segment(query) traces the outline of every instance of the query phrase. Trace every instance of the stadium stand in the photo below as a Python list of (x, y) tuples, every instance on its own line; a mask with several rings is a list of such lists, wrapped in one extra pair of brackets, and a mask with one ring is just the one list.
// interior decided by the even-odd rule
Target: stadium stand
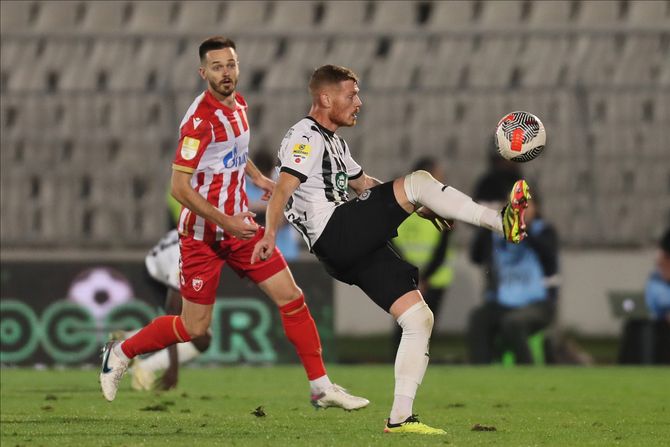
[(88, 33), (108, 33), (119, 32), (123, 30), (127, 22), (129, 16), (132, 10), (132, 4), (128, 2), (109, 0), (86, 2), (86, 8), (87, 10), (83, 20), (81, 31)]
[(406, 171), (410, 161), (422, 153), (436, 155), (447, 162), (451, 181), (467, 190), (484, 167), (491, 142), (490, 131), (503, 113), (524, 108), (541, 116), (548, 131), (548, 150), (526, 170), (543, 192), (546, 215), (571, 237), (564, 242), (578, 246), (637, 246), (653, 242), (655, 226), (670, 219), (670, 2), (666, 1), (371, 1), (255, 1), (233, 2), (179, 1), (1, 1), (0, 27), (2, 52), (0, 121), (2, 217), (0, 234), (3, 247), (44, 246), (146, 247), (165, 231), (163, 198), (178, 124), (184, 111), (202, 89), (195, 50), (204, 36), (225, 32), (237, 40), (241, 63), (240, 90), (250, 102), (249, 116), (254, 130), (251, 149), (276, 147), (289, 126), (308, 111), (306, 80), (313, 69), (326, 62), (350, 66), (361, 76), (363, 108), (358, 127), (343, 131), (363, 167), (383, 180)]

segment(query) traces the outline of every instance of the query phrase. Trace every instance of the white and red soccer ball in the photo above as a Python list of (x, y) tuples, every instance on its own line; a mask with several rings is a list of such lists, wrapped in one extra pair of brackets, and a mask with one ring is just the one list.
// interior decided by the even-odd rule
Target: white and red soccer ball
[(528, 112), (522, 111), (516, 111), (506, 115), (498, 122), (494, 138), (497, 150), (503, 158), (516, 162), (527, 162), (539, 156), (545, 148), (546, 138), (545, 128), (538, 117)]

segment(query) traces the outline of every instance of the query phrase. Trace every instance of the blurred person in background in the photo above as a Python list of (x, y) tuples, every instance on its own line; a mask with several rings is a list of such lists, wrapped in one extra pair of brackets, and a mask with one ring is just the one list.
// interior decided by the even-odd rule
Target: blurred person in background
[(501, 206), (507, 201), (506, 193), (512, 186), (517, 179), (522, 178), (522, 173), (519, 163), (507, 160), (500, 156), (492, 143), (492, 146), (489, 151), (489, 164), (488, 169), (476, 182), (473, 198), (475, 201), (489, 207), (496, 208)]
[[(298, 259), (301, 246), (298, 233), (292, 229), (285, 219), (277, 233), (277, 247), (287, 261), (292, 261)], [(263, 200), (264, 192), (252, 183), (247, 183), (247, 194), (249, 201), (249, 209), (256, 214), (255, 220), (260, 226), (265, 226), (265, 215), (268, 202)], [(260, 150), (254, 157), (254, 162), (262, 174), (269, 178), (275, 179), (275, 162), (276, 158), (268, 151)]]
[(370, 401), (352, 395), (329, 380), (323, 361), (319, 334), (302, 292), (297, 286), (282, 254), (275, 247), (262, 262), (250, 263), (254, 244), (263, 237), (264, 229), (253, 220), (254, 214), (248, 210), (245, 186), (245, 175), (250, 177), (255, 185), (264, 191), (264, 198), (268, 200), (275, 187), (274, 182), (262, 174), (248, 157), (250, 131), (246, 113), (247, 103), (236, 90), (239, 74), (239, 62), (234, 41), (222, 36), (214, 36), (202, 42), (198, 50), (200, 61), (199, 74), (207, 83), (207, 89), (197, 97), (187, 111), (180, 125), (180, 137), (172, 169), (172, 194), (182, 205), (178, 224), (180, 256), (179, 263), (179, 279), (182, 302), (181, 315), (159, 316), (124, 342), (109, 342), (104, 348), (100, 381), (103, 395), (108, 402), (114, 400), (121, 380), (132, 359), (139, 355), (159, 350), (178, 343), (185, 343), (207, 334), (210, 324), (222, 267), (227, 263), (240, 277), (248, 277), (278, 306), (285, 333), (296, 349), (308, 378), (312, 404), (316, 407), (338, 407), (350, 410), (366, 407)]
[[(312, 101), (309, 113), (288, 130), (279, 148), (280, 172), (276, 187), (268, 205), (265, 234), (253, 249), (252, 262), (266, 261), (276, 249), (276, 232), (285, 216), (302, 235), (305, 242), (332, 277), (350, 285), (356, 285), (381, 308), (392, 316), (402, 328), (402, 336), (396, 354), (394, 400), (383, 430), (387, 433), (410, 433), (426, 435), (445, 435), (446, 431), (423, 424), (413, 412), (414, 400), (427, 368), (429, 357), (429, 343), (434, 321), (433, 314), (418, 289), (418, 269), (400, 257), (390, 246), (390, 240), (396, 236), (398, 226), (416, 211), (442, 228), (449, 228), (448, 219), (456, 219), (504, 235), (507, 240), (518, 243), (525, 237), (524, 213), (531, 194), (525, 180), (518, 180), (509, 194), (509, 203), (501, 210), (490, 209), (474, 202), (470, 197), (453, 187), (440, 183), (427, 171), (419, 170), (384, 183), (368, 175), (354, 159), (347, 142), (335, 133), (340, 127), (354, 127), (362, 105), (357, 75), (349, 68), (325, 64), (314, 71), (308, 83)], [(349, 187), (357, 194), (357, 198), (349, 201)]]
[[(398, 236), (391, 241), (393, 245), (399, 252), (405, 260), (416, 266), (419, 270), (419, 289), (426, 303), (433, 313), (438, 315), (447, 290), (453, 279), (453, 264), (454, 253), (449, 247), (451, 231), (440, 231), (429, 221), (413, 213), (397, 228)], [(438, 181), (444, 183), (446, 179), (443, 165), (433, 157), (428, 156), (420, 159), (415, 163), (412, 171), (423, 170), (427, 171)], [(400, 327), (396, 326), (393, 338), (393, 351), (397, 349), (401, 339), (402, 331)]]
[[(656, 267), (647, 281), (644, 293), (645, 301), (650, 315), (649, 319), (632, 319), (625, 322), (619, 355), (619, 362), (625, 364), (653, 363), (660, 364), (670, 364), (670, 228), (668, 228), (659, 242), (656, 254)], [(650, 353), (644, 356), (643, 353)]]
[(473, 242), (470, 255), (473, 262), (484, 267), (486, 276), (485, 301), (480, 307), (474, 309), (470, 317), (468, 335), (470, 362), (477, 364), (484, 364), (493, 362), (503, 350), (512, 349), (517, 364), (532, 364), (532, 357), (527, 338), (550, 325), (555, 318), (558, 295), (558, 237), (555, 228), (541, 216), (538, 194), (535, 190), (526, 212), (527, 237), (518, 245), (510, 244), (498, 235), (479, 230)]

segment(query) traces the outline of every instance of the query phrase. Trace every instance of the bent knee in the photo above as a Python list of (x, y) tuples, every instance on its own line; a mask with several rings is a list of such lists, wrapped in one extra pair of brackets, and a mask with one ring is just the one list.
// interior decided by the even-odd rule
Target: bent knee
[(398, 322), (404, 331), (424, 331), (430, 334), (432, 331), (434, 324), (434, 315), (432, 311), (426, 303), (422, 302), (423, 303), (417, 303), (417, 307), (413, 309), (411, 308), (398, 319)]
[(430, 180), (434, 179), (434, 178), (431, 173), (425, 170), (416, 170), (418, 171), (413, 171), (410, 175), (412, 179), (419, 179)]
[[(288, 290), (284, 293), (273, 300), (278, 307), (281, 308), (303, 297), (303, 302), (304, 300), (303, 293), (301, 289), (297, 287)], [(300, 309), (294, 309), (296, 311)]]

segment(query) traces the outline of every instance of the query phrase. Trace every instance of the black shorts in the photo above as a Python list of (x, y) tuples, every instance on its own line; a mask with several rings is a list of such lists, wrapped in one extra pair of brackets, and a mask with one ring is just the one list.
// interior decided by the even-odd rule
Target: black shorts
[(390, 245), (389, 240), (397, 235), (397, 228), (409, 215), (396, 201), (393, 191), (393, 182), (388, 182), (366, 191), (357, 198), (337, 207), (324, 230), (313, 246), (313, 251), (331, 276), (345, 283), (357, 285), (378, 305), (387, 312), (398, 298), (418, 287), (418, 269), (401, 258)]

